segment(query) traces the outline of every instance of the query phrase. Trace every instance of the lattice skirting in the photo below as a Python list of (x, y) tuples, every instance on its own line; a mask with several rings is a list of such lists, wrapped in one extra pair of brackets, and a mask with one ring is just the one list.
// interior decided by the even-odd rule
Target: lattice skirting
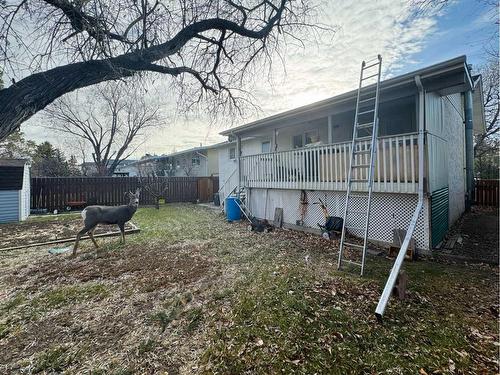
[[(407, 229), (417, 204), (418, 194), (376, 193), (372, 194), (372, 206), (370, 219), (369, 238), (376, 241), (392, 243), (393, 237), (392, 231), (394, 228)], [(284, 223), (295, 225), (302, 218), (300, 201), (301, 191), (297, 190), (263, 189), (253, 188), (247, 190), (250, 211), (257, 217), (273, 220), (275, 208), (283, 208), (283, 219)], [(320, 198), (327, 204), (330, 215), (342, 217), (345, 203), (346, 191), (306, 191), (307, 203), (303, 217), (304, 227), (318, 228), (317, 223), (324, 223), (324, 217), (319, 205), (312, 204)], [(429, 250), (429, 206), (426, 198), (413, 235), (416, 241), (417, 247), (422, 250)], [(364, 226), (363, 214), (350, 218), (348, 225), (356, 227)], [(366, 199), (359, 199), (352, 202), (353, 210), (360, 211), (364, 209)], [(362, 234), (355, 232), (351, 234), (358, 235)]]

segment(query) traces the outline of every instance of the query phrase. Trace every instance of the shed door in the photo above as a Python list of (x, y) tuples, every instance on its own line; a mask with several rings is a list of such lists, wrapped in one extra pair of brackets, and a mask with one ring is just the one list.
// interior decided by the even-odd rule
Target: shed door
[(436, 247), (443, 239), (448, 229), (449, 196), (448, 187), (444, 187), (433, 192), (431, 196), (431, 226), (432, 248)]

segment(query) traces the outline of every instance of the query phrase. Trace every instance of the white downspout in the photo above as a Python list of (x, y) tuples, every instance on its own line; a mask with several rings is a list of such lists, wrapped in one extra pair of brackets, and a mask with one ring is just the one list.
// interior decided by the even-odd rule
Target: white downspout
[(378, 319), (381, 320), (391, 295), (398, 275), (406, 255), (408, 246), (414, 231), (418, 218), (423, 206), (424, 198), (424, 142), (425, 106), (425, 92), (419, 75), (415, 76), (415, 82), (419, 92), (418, 125), (418, 148), (419, 166), (418, 171), (419, 175), (418, 184), (418, 202), (399, 252), (390, 273), (380, 299), (376, 308), (375, 313)]

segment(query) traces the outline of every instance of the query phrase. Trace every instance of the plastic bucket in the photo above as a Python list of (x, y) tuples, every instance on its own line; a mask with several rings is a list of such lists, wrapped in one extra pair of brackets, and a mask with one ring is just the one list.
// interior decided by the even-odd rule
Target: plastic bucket
[(240, 209), (238, 205), (239, 201), (239, 199), (235, 197), (227, 197), (225, 201), (225, 203), (226, 217), (228, 221), (236, 221), (241, 219), (241, 214)]

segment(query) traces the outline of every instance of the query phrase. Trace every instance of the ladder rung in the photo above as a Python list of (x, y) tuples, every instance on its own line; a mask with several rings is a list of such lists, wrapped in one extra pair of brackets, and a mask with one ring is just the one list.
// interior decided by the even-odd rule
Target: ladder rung
[(344, 242), (344, 246), (350, 246), (359, 248), (363, 249), (365, 247), (362, 245), (352, 243)]
[(361, 80), (365, 80), (378, 76), (378, 71), (377, 73), (366, 77), (362, 77), (364, 78)]
[(375, 109), (370, 110), (364, 111), (358, 113), (358, 115), (360, 115), (370, 113), (375, 112)]
[(371, 140), (372, 138), (372, 136), (366, 136), (362, 137), (357, 137), (356, 136), (355, 141), (360, 141)]
[(370, 167), (370, 164), (357, 164), (359, 165), (354, 165), (350, 167), (352, 168), (365, 168)]
[(346, 229), (359, 230), (363, 230), (364, 232), (365, 228), (363, 227), (357, 227), (345, 226)]
[(352, 210), (348, 210), (348, 213), (361, 214), (367, 214), (367, 211), (366, 210), (362, 211)]
[(357, 154), (367, 154), (371, 153), (371, 150), (355, 150), (354, 153)]
[(341, 263), (346, 263), (355, 265), (361, 267), (362, 265), (361, 263), (352, 261), (350, 260), (345, 259), (341, 261), (343, 262)]
[(368, 194), (362, 194), (350, 193), (349, 197), (358, 198), (368, 198)]
[(374, 123), (375, 122), (369, 122), (365, 123), (362, 123), (357, 125), (356, 128), (358, 129), (362, 129), (366, 128), (373, 127)]
[(359, 101), (360, 105), (362, 103), (365, 103), (376, 99), (376, 97), (372, 97), (364, 99), (363, 99)]
[(379, 60), (378, 62), (365, 66), (364, 67), (363, 69), (367, 69), (380, 64)]

